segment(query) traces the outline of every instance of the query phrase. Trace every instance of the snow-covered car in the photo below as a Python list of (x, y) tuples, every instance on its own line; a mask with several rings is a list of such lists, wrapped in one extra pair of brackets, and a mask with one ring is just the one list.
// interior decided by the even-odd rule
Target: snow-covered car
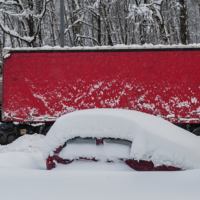
[(161, 118), (143, 113), (134, 111), (119, 109), (91, 109), (89, 110), (76, 111), (58, 118), (45, 137), (42, 149), (43, 156), (46, 161), (47, 169), (51, 169), (55, 168), (57, 164), (69, 164), (76, 160), (112, 162), (120, 161), (128, 165), (135, 170), (144, 171), (171, 171), (200, 168), (200, 138), (183, 129), (180, 128)]

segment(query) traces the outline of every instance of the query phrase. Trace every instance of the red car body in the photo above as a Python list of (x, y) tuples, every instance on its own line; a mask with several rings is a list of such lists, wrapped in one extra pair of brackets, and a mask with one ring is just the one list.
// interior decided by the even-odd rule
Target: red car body
[[(144, 160), (137, 161), (133, 159), (118, 158), (120, 160), (133, 169), (137, 171), (180, 171), (181, 169), (176, 167), (163, 165), (158, 167), (154, 166), (153, 162), (151, 161), (142, 161)], [(71, 164), (74, 160), (66, 160), (60, 157), (59, 154), (65, 146), (66, 144), (63, 146), (58, 147), (54, 152), (54, 155), (50, 156), (46, 159), (46, 164), (47, 170), (51, 170), (55, 168), (57, 164), (65, 164), (63, 165)], [(79, 158), (75, 160), (83, 160), (89, 161), (98, 162), (98, 160), (94, 158), (80, 157)], [(96, 139), (96, 145), (103, 145), (103, 139)], [(113, 160), (108, 160), (108, 162), (111, 162)]]

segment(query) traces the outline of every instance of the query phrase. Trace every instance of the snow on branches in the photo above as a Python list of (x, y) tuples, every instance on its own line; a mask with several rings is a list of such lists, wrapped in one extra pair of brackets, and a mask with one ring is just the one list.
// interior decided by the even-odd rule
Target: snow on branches
[[(29, 46), (35, 46), (34, 41), (35, 43), (40, 27), (41, 21), (43, 18), (45, 14), (47, 4), (52, 0), (43, 0), (43, 3), (40, 4), (39, 9), (36, 5), (36, 1), (35, 3), (34, 0), (30, 0), (26, 1), (18, 0), (6, 1), (2, 0), (1, 3), (2, 3), (0, 11), (0, 26), (3, 31), (10, 36), (16, 38), (19, 42), (19, 40), (25, 42)], [(16, 27), (16, 23), (18, 26), (20, 27)]]
[(152, 16), (153, 13), (149, 7), (149, 4), (141, 4), (138, 6), (135, 4), (130, 4), (129, 7), (129, 12), (128, 17), (131, 18), (135, 21), (137, 20), (135, 19), (139, 17), (144, 19), (142, 20), (148, 20), (146, 21), (151, 22), (153, 21)]
[[(70, 47), (75, 46), (94, 46), (98, 45), (103, 46), (112, 46), (118, 44), (123, 44), (128, 45), (137, 44), (142, 45), (146, 43), (157, 44), (179, 44), (200, 43), (200, 27), (199, 23), (200, 15), (200, 1), (172, 0), (64, 0), (65, 6), (65, 45)], [(0, 45), (16, 47), (35, 46), (42, 46), (46, 45), (55, 46), (60, 45), (60, 5), (59, 0), (0, 0), (0, 36), (4, 35), (4, 37), (0, 37)]]

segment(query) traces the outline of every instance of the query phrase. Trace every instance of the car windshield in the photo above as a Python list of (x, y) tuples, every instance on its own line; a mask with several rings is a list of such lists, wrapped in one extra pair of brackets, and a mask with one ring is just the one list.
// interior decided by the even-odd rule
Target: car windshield
[(99, 146), (96, 138), (82, 138), (78, 137), (78, 138), (71, 139), (67, 141), (66, 145), (62, 150), (59, 155), (61, 158), (66, 159), (72, 160), (73, 159), (85, 158), (92, 159), (94, 158), (98, 160), (113, 160), (126, 158), (130, 158), (130, 154), (131, 142), (126, 140), (109, 138), (99, 139), (97, 140), (102, 140), (102, 144), (101, 142)]

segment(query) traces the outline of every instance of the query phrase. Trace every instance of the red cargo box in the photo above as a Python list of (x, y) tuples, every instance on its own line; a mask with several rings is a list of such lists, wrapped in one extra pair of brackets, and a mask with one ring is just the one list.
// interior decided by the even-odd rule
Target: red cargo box
[(200, 105), (200, 49), (194, 48), (163, 48), (157, 49), (146, 49), (142, 48), (134, 49), (85, 49), (81, 50), (77, 49), (73, 50), (62, 49), (56, 50), (10, 50), (10, 56), (5, 59), (3, 74), (3, 110), (2, 115), (4, 120), (12, 121), (36, 122), (53, 121), (57, 118), (62, 115), (76, 110), (98, 108), (120, 108), (140, 111), (165, 118), (174, 123), (199, 123)]

